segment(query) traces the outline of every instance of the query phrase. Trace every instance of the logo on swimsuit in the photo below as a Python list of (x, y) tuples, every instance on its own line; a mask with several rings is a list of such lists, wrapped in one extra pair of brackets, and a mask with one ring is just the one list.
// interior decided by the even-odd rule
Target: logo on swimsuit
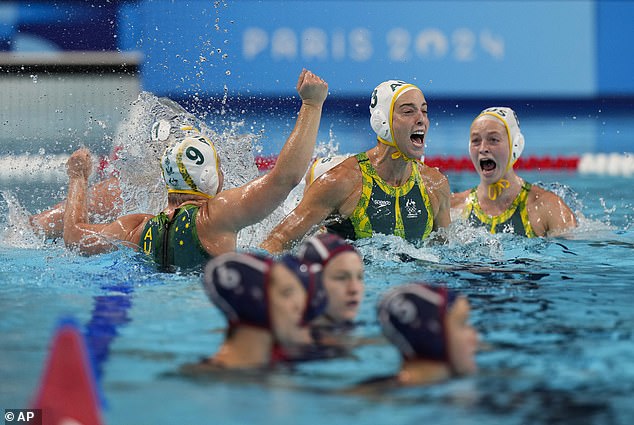
[(511, 234), (515, 233), (515, 230), (513, 224), (509, 222), (504, 225), (500, 233), (507, 233)]
[(371, 201), (373, 202), (373, 204), (378, 208), (383, 208), (391, 205), (391, 201), (387, 200), (381, 200), (375, 199)]
[(415, 200), (411, 199), (408, 199), (406, 203), (407, 218), (417, 218), (420, 211), (418, 210), (417, 209)]

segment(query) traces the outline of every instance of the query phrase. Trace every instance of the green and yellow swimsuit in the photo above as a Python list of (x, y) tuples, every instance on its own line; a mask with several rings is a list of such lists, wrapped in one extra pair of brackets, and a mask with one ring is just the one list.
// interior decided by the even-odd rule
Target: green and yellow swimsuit
[(200, 243), (196, 227), (196, 216), (200, 206), (189, 204), (176, 210), (171, 221), (164, 212), (147, 221), (139, 244), (145, 254), (151, 257), (161, 268), (170, 270), (176, 267), (186, 269), (201, 268), (211, 257)]
[(376, 233), (397, 235), (411, 242), (421, 241), (429, 236), (433, 229), (433, 212), (428, 194), (421, 178), (418, 166), (412, 164), (412, 173), (406, 182), (397, 188), (386, 183), (377, 173), (371, 164), (366, 153), (362, 152), (355, 156), (359, 164), (362, 174), (362, 194), (358, 203), (350, 217), (345, 219), (335, 217), (328, 220), (326, 227), (329, 232), (338, 234), (344, 238), (354, 240), (371, 236)]
[(473, 188), (469, 194), (467, 200), (464, 216), (471, 225), (487, 227), (492, 234), (499, 233), (513, 233), (528, 237), (536, 237), (529, 220), (527, 208), (527, 198), (532, 185), (525, 182), (520, 192), (507, 210), (496, 216), (489, 216), (482, 210), (477, 197), (477, 188)]

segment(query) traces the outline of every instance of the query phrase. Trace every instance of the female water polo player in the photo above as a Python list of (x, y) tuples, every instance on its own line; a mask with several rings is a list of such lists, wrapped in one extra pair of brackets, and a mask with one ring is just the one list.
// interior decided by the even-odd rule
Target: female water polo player
[(429, 128), (426, 99), (418, 87), (401, 81), (390, 80), (380, 84), (373, 92), (370, 107), (372, 128), (377, 133), (377, 145), (371, 149), (347, 159), (335, 167), (327, 171), (308, 188), (298, 206), (277, 226), (272, 230), (261, 246), (270, 252), (276, 253), (289, 249), (317, 226), (325, 224), (328, 231), (352, 240), (371, 236), (376, 233), (397, 235), (413, 242), (419, 242), (427, 238), (431, 232), (450, 223), (450, 193), (448, 181), (439, 171), (423, 164), (420, 160), (424, 153), (426, 135)]
[[(240, 187), (222, 191), (223, 177), (214, 143), (202, 133), (190, 133), (166, 150), (161, 161), (162, 171), (168, 194), (168, 207), (158, 215), (136, 214), (123, 216), (109, 224), (92, 224), (88, 222), (86, 202), (88, 179), (91, 171), (89, 151), (83, 149), (74, 153), (68, 161), (69, 189), (64, 218), (64, 239), (67, 246), (78, 248), (84, 254), (91, 255), (111, 250), (116, 247), (114, 240), (139, 248), (165, 270), (198, 268), (211, 257), (235, 250), (238, 231), (263, 219), (275, 209), (301, 180), (308, 166), (315, 144), (323, 106), (328, 90), (327, 83), (309, 71), (303, 70), (298, 79), (297, 89), (302, 101), (296, 124), (271, 171)], [(159, 138), (170, 133), (169, 122), (159, 123), (152, 128)]]
[(224, 315), (228, 323), (225, 340), (213, 356), (206, 358), (199, 363), (186, 365), (180, 370), (184, 373), (192, 374), (223, 369), (247, 369), (268, 367), (274, 365), (281, 351), (285, 348), (311, 343), (307, 325), (323, 311), (327, 303), (327, 296), (319, 277), (321, 266), (307, 267), (294, 257), (288, 255), (277, 262), (270, 257), (257, 254), (235, 253), (225, 253), (211, 260), (204, 269), (203, 284), (206, 294)]
[(312, 326), (318, 336), (328, 335), (330, 330), (348, 329), (353, 325), (363, 301), (364, 289), (364, 265), (360, 254), (353, 246), (337, 235), (326, 233), (322, 233), (308, 239), (298, 248), (298, 256), (303, 262), (320, 264), (323, 268), (322, 280), (328, 294), (329, 302), (325, 313), (315, 320)]
[(507, 107), (491, 107), (482, 111), (472, 123), (470, 131), (469, 154), (476, 171), (480, 177), (480, 183), (475, 188), (452, 195), (452, 207), (460, 210), (469, 223), (480, 226), (484, 226), (492, 233), (512, 233), (528, 237), (543, 236), (556, 236), (577, 225), (576, 219), (571, 210), (560, 197), (549, 191), (526, 182), (515, 173), (513, 166), (522, 153), (524, 146), (524, 137), (520, 130), (519, 122), (514, 111)]
[(419, 283), (399, 285), (385, 293), (377, 305), (377, 315), (384, 336), (398, 349), (402, 359), (400, 369), (395, 375), (373, 378), (358, 385), (348, 391), (354, 393), (379, 393), (387, 389), (437, 383), (453, 377), (469, 375), (477, 371), (475, 356), (478, 344), (478, 334), (469, 323), (470, 306), (467, 298), (445, 288)]

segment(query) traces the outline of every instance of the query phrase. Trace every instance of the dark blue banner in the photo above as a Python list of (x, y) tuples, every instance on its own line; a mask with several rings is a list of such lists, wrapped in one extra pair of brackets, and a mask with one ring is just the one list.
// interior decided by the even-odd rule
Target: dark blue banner
[(117, 14), (122, 2), (116, 1), (105, 2), (99, 1), (50, 2), (0, 2), (0, 51), (23, 52), (84, 51), (114, 51), (118, 48), (117, 31)]

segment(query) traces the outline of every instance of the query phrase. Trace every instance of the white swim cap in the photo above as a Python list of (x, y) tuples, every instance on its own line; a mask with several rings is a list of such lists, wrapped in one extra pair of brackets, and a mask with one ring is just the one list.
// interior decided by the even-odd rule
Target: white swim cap
[(308, 171), (308, 184), (311, 184), (324, 173), (333, 168), (348, 158), (348, 155), (338, 155), (334, 156), (317, 158), (310, 167)]
[(478, 115), (474, 121), (483, 116), (492, 116), (500, 120), (504, 125), (507, 131), (510, 151), (510, 155), (506, 170), (511, 168), (519, 158), (524, 148), (524, 137), (520, 130), (519, 121), (515, 112), (511, 108), (505, 107), (491, 107), (484, 110)]
[(388, 80), (378, 85), (372, 93), (370, 108), (370, 120), (371, 126), (381, 142), (396, 147), (393, 139), (392, 122), (392, 117), (394, 105), (397, 99), (403, 94), (410, 90), (415, 89), (421, 91), (418, 87), (400, 80)]
[[(211, 140), (199, 133), (185, 138), (173, 146), (166, 149), (161, 162), (163, 177), (169, 193), (182, 193), (200, 195), (210, 198), (214, 197), (219, 190), (220, 176), (219, 159), (215, 148)], [(158, 135), (161, 128), (157, 128)]]

